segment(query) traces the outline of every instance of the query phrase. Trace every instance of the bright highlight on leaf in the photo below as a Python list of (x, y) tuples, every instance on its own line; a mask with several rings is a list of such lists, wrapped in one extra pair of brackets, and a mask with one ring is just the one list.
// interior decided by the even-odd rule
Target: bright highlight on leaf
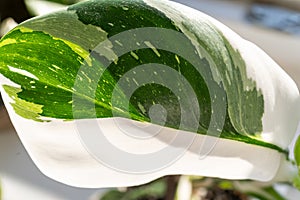
[(0, 40), (0, 55), (1, 91), (11, 118), (26, 148), (39, 168), (47, 175), (57, 180), (71, 185), (83, 187), (99, 187), (133, 185), (140, 184), (168, 174), (190, 174), (235, 179), (252, 179), (266, 181), (272, 179), (276, 174), (281, 162), (286, 156), (288, 147), (294, 135), (299, 118), (298, 114), (293, 111), (299, 107), (299, 93), (295, 84), (279, 66), (261, 50), (250, 42), (244, 40), (220, 23), (204, 14), (182, 5), (167, 0), (93, 0), (74, 5), (65, 10), (32, 19), (21, 24)]

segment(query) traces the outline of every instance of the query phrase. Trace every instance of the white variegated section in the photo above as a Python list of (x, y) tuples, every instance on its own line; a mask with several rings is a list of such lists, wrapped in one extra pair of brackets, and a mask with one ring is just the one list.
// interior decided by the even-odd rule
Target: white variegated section
[(31, 14), (36, 16), (41, 15), (47, 14), (55, 11), (64, 9), (68, 6), (62, 4), (49, 1), (39, 0), (25, 0), (25, 3), (28, 9), (31, 13)]
[(36, 76), (31, 73), (28, 72), (28, 71), (20, 69), (10, 66), (8, 66), (9, 70), (13, 72), (18, 73), (18, 74), (26, 76), (36, 80), (39, 80)]
[(192, 181), (191, 181), (189, 176), (181, 176), (179, 180), (175, 199), (178, 200), (190, 200), (193, 194), (193, 188)]
[[(221, 31), (235, 49), (239, 51), (246, 64), (247, 76), (255, 81), (258, 88), (262, 91), (264, 98), (264, 113), (262, 121), (263, 123), (263, 131), (261, 134), (261, 139), (267, 142), (275, 144), (285, 149), (291, 142), (297, 129), (298, 123), (300, 119), (300, 102), (299, 91), (295, 83), (278, 64), (277, 64), (263, 51), (254, 44), (242, 38), (226, 26), (209, 16), (194, 9), (175, 2), (164, 0), (143, 0), (149, 5), (159, 10), (171, 19), (180, 27), (182, 27), (179, 16), (184, 16), (192, 22), (197, 23), (198, 19), (206, 20), (215, 26), (220, 31)], [(185, 34), (193, 41), (194, 40), (189, 34)]]
[[(178, 137), (178, 134), (182, 134), (186, 137), (195, 137), (191, 145), (183, 143), (184, 154), (177, 159), (165, 166), (161, 166), (160, 170), (136, 174), (137, 173), (124, 172), (108, 167), (109, 163), (102, 163), (91, 155), (79, 136), (76, 124), (78, 120), (68, 122), (57, 120), (47, 123), (41, 123), (25, 119), (16, 114), (9, 102), (10, 99), (1, 86), (1, 92), (10, 117), (21, 140), (33, 161), (41, 171), (47, 176), (57, 181), (73, 186), (90, 188), (132, 186), (146, 183), (162, 176), (174, 174), (180, 174), (216, 177), (230, 179), (252, 179), (262, 181), (268, 181), (273, 179), (279, 168), (283, 155), (274, 150), (255, 145), (248, 144), (226, 139), (216, 139), (213, 147), (209, 154), (200, 157), (201, 147), (204, 142), (208, 142), (206, 136), (196, 134), (183, 131), (177, 132), (177, 130), (119, 118), (95, 119), (105, 136), (110, 142), (114, 146), (123, 151), (134, 154), (138, 153), (146, 156), (150, 153), (156, 152), (159, 154), (160, 150), (167, 147), (169, 143)], [(140, 131), (148, 126), (154, 126), (154, 128), (159, 128), (159, 133), (154, 135), (146, 139), (131, 137), (125, 134)], [(114, 159), (121, 159), (116, 155), (112, 155), (109, 149), (102, 149), (108, 155), (114, 156)], [(140, 163), (138, 161), (135, 165), (149, 165), (152, 163)], [(166, 155), (161, 155), (156, 161), (164, 159)], [(90, 127), (86, 126), (86, 135), (90, 132)], [(132, 162), (128, 160), (123, 159), (124, 162)], [(4, 78), (0, 76), (2, 84)], [(116, 126), (116, 123), (123, 126)], [(134, 122), (135, 126), (131, 126)]]

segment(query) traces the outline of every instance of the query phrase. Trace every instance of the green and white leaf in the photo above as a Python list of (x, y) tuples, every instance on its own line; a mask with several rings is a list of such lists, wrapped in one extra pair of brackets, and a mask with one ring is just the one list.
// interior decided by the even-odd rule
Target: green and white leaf
[[(279, 66), (261, 50), (250, 42), (244, 40), (220, 23), (202, 13), (171, 1), (159, 0), (130, 1), (126, 0), (95, 0), (77, 4), (65, 10), (32, 19), (21, 24), (0, 40), (0, 54), (1, 92), (13, 123), (30, 155), (41, 171), (50, 177), (67, 184), (83, 187), (100, 187), (134, 185), (143, 183), (168, 174), (191, 174), (236, 179), (270, 180), (275, 176), (281, 161), (285, 157), (287, 147), (293, 138), (299, 118), (298, 113), (299, 93), (295, 84)], [(163, 137), (153, 137), (146, 141), (127, 138), (116, 124), (125, 124), (126, 132), (148, 132), (138, 127), (151, 124), (160, 128), (160, 133), (170, 141), (179, 134), (187, 137), (196, 136), (195, 140), (178, 160), (159, 171), (143, 174), (133, 174), (120, 172), (103, 165), (87, 152), (77, 134), (76, 125), (77, 121), (86, 122), (95, 121), (100, 124), (103, 132), (120, 149), (133, 153), (149, 153), (165, 147), (168, 143)], [(184, 43), (162, 34), (158, 37), (153, 34), (153, 40), (140, 42), (143, 47), (118, 55), (118, 50), (125, 44), (131, 44), (126, 37), (117, 37), (133, 30), (141, 30), (149, 27), (176, 32), (183, 38)], [(131, 73), (133, 77), (139, 67), (154, 63), (165, 66), (180, 75), (171, 77), (164, 70), (158, 71), (147, 68), (147, 76), (137, 73), (139, 77), (128, 79), (128, 83), (138, 88), (129, 97), (123, 84), (120, 85), (121, 78)], [(184, 97), (180, 99), (171, 89), (157, 83), (145, 84), (141, 81), (148, 77), (162, 81), (172, 81)], [(161, 124), (151, 116), (151, 107), (158, 104), (163, 106), (167, 114), (165, 123)], [(199, 159), (198, 150), (209, 139), (215, 141), (205, 159)], [(157, 48), (161, 44), (185, 53), (181, 55), (173, 51)], [(195, 98), (191, 97), (181, 77), (188, 82)], [(210, 133), (211, 121), (218, 131)], [(194, 67), (193, 61), (200, 66), (200, 72)], [(96, 49), (105, 42), (106, 48)], [(182, 125), (182, 115), (186, 124)], [(110, 150), (103, 149), (108, 155)], [(88, 126), (85, 134), (89, 134)]]

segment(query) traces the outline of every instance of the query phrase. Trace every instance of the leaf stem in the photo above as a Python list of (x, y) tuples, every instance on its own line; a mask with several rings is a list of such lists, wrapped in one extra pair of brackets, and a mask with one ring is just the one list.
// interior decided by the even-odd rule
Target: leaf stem
[(174, 175), (170, 176), (167, 176), (166, 178), (167, 188), (165, 200), (174, 200), (177, 189), (178, 184), (180, 176), (178, 175)]

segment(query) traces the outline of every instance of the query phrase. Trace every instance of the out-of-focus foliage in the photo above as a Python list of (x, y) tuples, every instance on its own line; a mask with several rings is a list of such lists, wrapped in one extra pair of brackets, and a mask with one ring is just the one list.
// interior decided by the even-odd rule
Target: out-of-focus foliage
[(123, 200), (130, 200), (151, 199), (164, 199), (166, 192), (167, 188), (166, 179), (162, 178), (162, 179), (157, 180), (148, 184), (136, 187), (129, 188), (124, 191), (114, 190), (112, 190), (105, 194), (101, 199), (102, 200), (114, 200), (118, 199)]
[(49, 1), (62, 4), (69, 5), (80, 2), (81, 1), (83, 0), (46, 0), (44, 1)]

